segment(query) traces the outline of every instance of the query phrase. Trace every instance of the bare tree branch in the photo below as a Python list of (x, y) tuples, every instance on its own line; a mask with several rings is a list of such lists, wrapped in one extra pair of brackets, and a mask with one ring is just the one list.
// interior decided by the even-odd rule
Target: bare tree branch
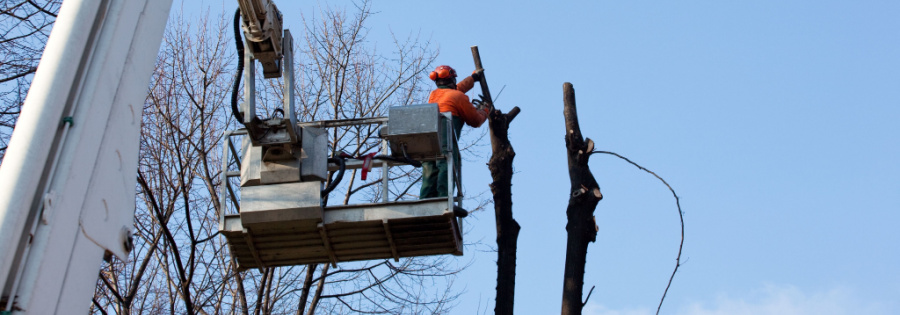
[(676, 264), (671, 274), (666, 287), (659, 303), (656, 314), (659, 314), (662, 305), (676, 273), (681, 264), (680, 259), (682, 252), (684, 241), (684, 227), (683, 212), (680, 206), (680, 199), (673, 189), (662, 177), (625, 157), (613, 152), (596, 150), (591, 152), (591, 154), (599, 153), (612, 155), (624, 160), (629, 163), (659, 179), (670, 191), (675, 199), (680, 221), (680, 229), (681, 237), (679, 245), (678, 253), (676, 257)]
[(6, 148), (31, 82), (31, 75), (35, 73), (43, 50), (61, 4), (61, 0), (11, 0), (0, 2), (0, 163), (5, 153)]

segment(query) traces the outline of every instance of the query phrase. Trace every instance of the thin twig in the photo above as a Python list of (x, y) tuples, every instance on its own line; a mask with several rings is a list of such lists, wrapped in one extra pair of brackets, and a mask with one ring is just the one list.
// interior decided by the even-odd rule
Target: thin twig
[(38, 67), (31, 67), (25, 71), (8, 77), (2, 78), (0, 78), (0, 83), (3, 83), (9, 81), (15, 80), (19, 78), (23, 77), (36, 72), (37, 68)]
[(104, 275), (102, 271), (101, 271), (99, 276), (102, 281), (105, 285), (115, 297), (117, 301), (121, 304), (125, 305), (124, 301), (125, 302), (123, 298), (118, 291), (117, 287), (114, 287)]
[(503, 85), (500, 90), (497, 94), (496, 97), (493, 97), (493, 102), (496, 103), (506, 86), (507, 85)]
[(106, 310), (101, 306), (98, 300), (97, 300), (95, 296), (92, 300), (93, 303), (102, 314), (106, 315), (108, 314)]
[(591, 154), (597, 153), (613, 155), (620, 158), (637, 167), (653, 175), (665, 184), (672, 193), (676, 201), (680, 220), (681, 230), (681, 240), (679, 246), (678, 254), (676, 258), (676, 265), (672, 273), (658, 306), (656, 314), (658, 315), (667, 293), (673, 281), (675, 275), (678, 269), (681, 265), (680, 258), (681, 257), (684, 240), (684, 226), (683, 213), (680, 206), (680, 200), (674, 190), (665, 180), (655, 173), (620, 155), (616, 153), (607, 151), (592, 151)]
[(584, 307), (587, 303), (592, 293), (595, 288), (595, 286), (591, 286), (593, 287), (590, 289), (588, 294), (584, 301), (582, 303), (582, 307)]
[(208, 241), (219, 235), (221, 231), (216, 231), (218, 232), (214, 233), (206, 238), (199, 240), (196, 243), (200, 244)]

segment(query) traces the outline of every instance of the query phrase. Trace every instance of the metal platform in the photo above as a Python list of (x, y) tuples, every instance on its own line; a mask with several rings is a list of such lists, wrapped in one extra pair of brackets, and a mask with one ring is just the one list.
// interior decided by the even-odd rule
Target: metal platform
[(289, 225), (253, 229), (242, 227), (240, 214), (225, 215), (225, 227), (221, 232), (227, 239), (232, 254), (240, 270), (257, 268), (319, 263), (332, 263), (363, 260), (382, 259), (447, 254), (462, 255), (462, 241), (459, 224), (452, 211), (448, 211), (448, 198), (434, 198), (425, 200), (403, 201), (386, 204), (380, 203), (327, 207), (322, 222), (296, 221)]

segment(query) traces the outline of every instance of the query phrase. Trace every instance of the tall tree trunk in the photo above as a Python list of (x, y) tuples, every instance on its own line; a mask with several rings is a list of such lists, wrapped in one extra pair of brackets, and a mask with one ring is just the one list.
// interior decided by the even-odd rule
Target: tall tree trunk
[(564, 97), (564, 112), (566, 131), (565, 135), (568, 165), (571, 186), (569, 203), (567, 209), (567, 240), (562, 307), (561, 315), (581, 314), (583, 306), (582, 297), (587, 248), (589, 243), (595, 241), (598, 227), (593, 216), (594, 211), (598, 203), (602, 198), (599, 187), (588, 166), (589, 157), (594, 145), (592, 140), (583, 138), (581, 133), (577, 115), (574, 89), (571, 83), (566, 82), (563, 87)]
[(490, 136), (492, 145), (492, 155), (488, 165), (493, 181), (490, 186), (493, 195), (497, 233), (498, 255), (497, 292), (495, 304), (495, 314), (513, 314), (515, 285), (517, 238), (521, 227), (512, 216), (511, 181), (513, 174), (513, 161), (515, 153), (508, 139), (508, 126), (521, 110), (515, 106), (508, 114), (504, 114), (499, 110), (492, 110), (489, 119)]
[(296, 315), (302, 315), (307, 303), (315, 271), (317, 268), (317, 264), (307, 264), (306, 276), (301, 290), (300, 299), (297, 310)]
[(315, 314), (315, 311), (322, 295), (323, 290), (325, 285), (326, 279), (330, 265), (325, 263), (322, 270), (320, 279), (318, 283), (317, 288), (310, 305), (307, 315), (311, 315)]
[(246, 292), (244, 289), (243, 283), (244, 279), (243, 280), (242, 272), (235, 270), (235, 266), (232, 261), (232, 269), (235, 275), (237, 286), (237, 292), (240, 298), (239, 300), (241, 308), (242, 313), (241, 314), (245, 315), (249, 315), (249, 309), (246, 297)]

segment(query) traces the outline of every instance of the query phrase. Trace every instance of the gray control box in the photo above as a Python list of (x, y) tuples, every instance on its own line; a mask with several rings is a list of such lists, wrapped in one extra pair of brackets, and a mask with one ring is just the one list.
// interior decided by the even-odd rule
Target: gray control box
[(446, 146), (446, 119), (439, 113), (437, 103), (389, 107), (388, 125), (383, 137), (388, 140), (393, 156), (402, 157), (404, 150), (407, 156), (414, 159), (434, 158), (442, 155), (442, 147)]

